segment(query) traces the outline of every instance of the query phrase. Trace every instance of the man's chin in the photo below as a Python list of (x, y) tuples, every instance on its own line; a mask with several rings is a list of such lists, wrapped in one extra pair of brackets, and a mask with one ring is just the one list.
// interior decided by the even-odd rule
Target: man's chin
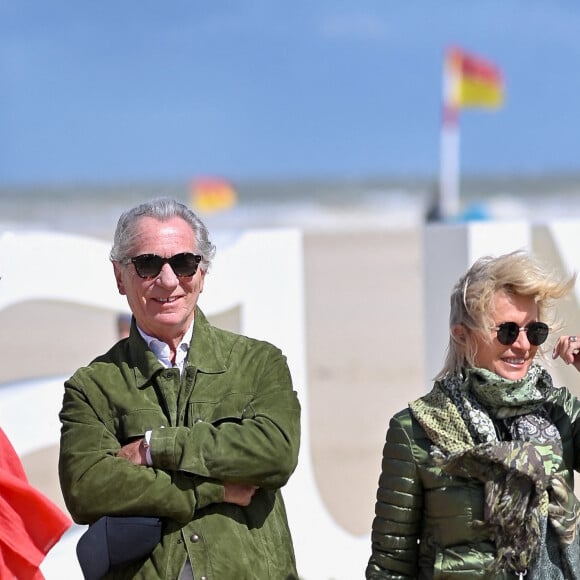
[(189, 325), (186, 319), (185, 321), (182, 313), (168, 312), (159, 312), (151, 320), (158, 329), (163, 330), (173, 330), (173, 331), (181, 329), (185, 332)]

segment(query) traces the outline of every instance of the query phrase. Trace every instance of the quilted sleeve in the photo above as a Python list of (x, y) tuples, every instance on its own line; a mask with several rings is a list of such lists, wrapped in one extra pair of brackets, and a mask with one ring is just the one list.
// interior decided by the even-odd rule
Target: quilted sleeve
[(418, 554), (418, 539), (420, 532), (423, 497), (422, 485), (414, 456), (411, 436), (411, 420), (409, 412), (405, 410), (397, 414), (391, 419), (383, 451), (382, 468), (378, 488), (374, 519), (372, 529), (372, 553), (366, 571), (366, 579), (390, 579), (416, 577)]

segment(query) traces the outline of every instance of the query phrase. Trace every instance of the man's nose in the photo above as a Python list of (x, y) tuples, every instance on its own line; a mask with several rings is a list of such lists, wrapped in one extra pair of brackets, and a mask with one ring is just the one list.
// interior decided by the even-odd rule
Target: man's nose
[(162, 267), (160, 272), (158, 276), (158, 280), (162, 285), (167, 286), (175, 286), (178, 282), (178, 278), (169, 263), (165, 263)]

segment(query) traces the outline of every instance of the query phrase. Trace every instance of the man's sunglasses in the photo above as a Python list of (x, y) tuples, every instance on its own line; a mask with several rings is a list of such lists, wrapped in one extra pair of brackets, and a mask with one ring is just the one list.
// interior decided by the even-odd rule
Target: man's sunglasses
[(549, 333), (549, 328), (547, 324), (542, 322), (532, 322), (525, 327), (520, 327), (516, 322), (502, 322), (499, 326), (493, 327), (493, 330), (497, 331), (497, 338), (500, 343), (507, 346), (513, 344), (517, 339), (521, 331), (525, 331), (529, 342), (535, 346), (539, 346), (545, 342)]
[(174, 255), (168, 258), (164, 258), (154, 254), (144, 254), (134, 257), (128, 259), (134, 266), (139, 277), (146, 279), (151, 279), (157, 277), (166, 263), (170, 265), (176, 276), (181, 277), (186, 277), (195, 275), (202, 256), (186, 252)]

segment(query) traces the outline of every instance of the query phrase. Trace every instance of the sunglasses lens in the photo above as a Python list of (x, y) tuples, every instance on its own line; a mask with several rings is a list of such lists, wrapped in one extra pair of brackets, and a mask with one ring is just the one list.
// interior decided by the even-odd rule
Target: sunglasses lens
[(131, 259), (138, 275), (143, 278), (152, 278), (158, 276), (164, 263), (162, 258), (153, 254), (146, 254), (135, 257)]
[(549, 328), (547, 324), (540, 322), (535, 322), (529, 324), (527, 328), (527, 336), (530, 343), (535, 346), (539, 346), (545, 342), (548, 336), (549, 332)]
[(202, 256), (191, 253), (181, 253), (168, 258), (163, 258), (154, 254), (145, 254), (134, 257), (129, 260), (133, 263), (138, 275), (142, 278), (148, 279), (157, 277), (160, 273), (162, 268), (165, 263), (169, 263), (176, 276), (180, 277), (193, 276), (196, 272)]
[(499, 342), (504, 345), (509, 345), (513, 344), (516, 340), (519, 334), (519, 326), (514, 322), (505, 322), (500, 324), (497, 331), (497, 337)]
[[(526, 333), (529, 343), (535, 346), (539, 346), (545, 342), (549, 333), (549, 328), (547, 324), (542, 322), (531, 322), (526, 328)], [(500, 324), (497, 330), (497, 338), (500, 343), (507, 346), (513, 344), (518, 337), (521, 328), (514, 322), (505, 322)]]
[(196, 273), (198, 265), (201, 260), (201, 256), (190, 253), (181, 253), (170, 258), (169, 262), (175, 274), (181, 277), (192, 276)]

